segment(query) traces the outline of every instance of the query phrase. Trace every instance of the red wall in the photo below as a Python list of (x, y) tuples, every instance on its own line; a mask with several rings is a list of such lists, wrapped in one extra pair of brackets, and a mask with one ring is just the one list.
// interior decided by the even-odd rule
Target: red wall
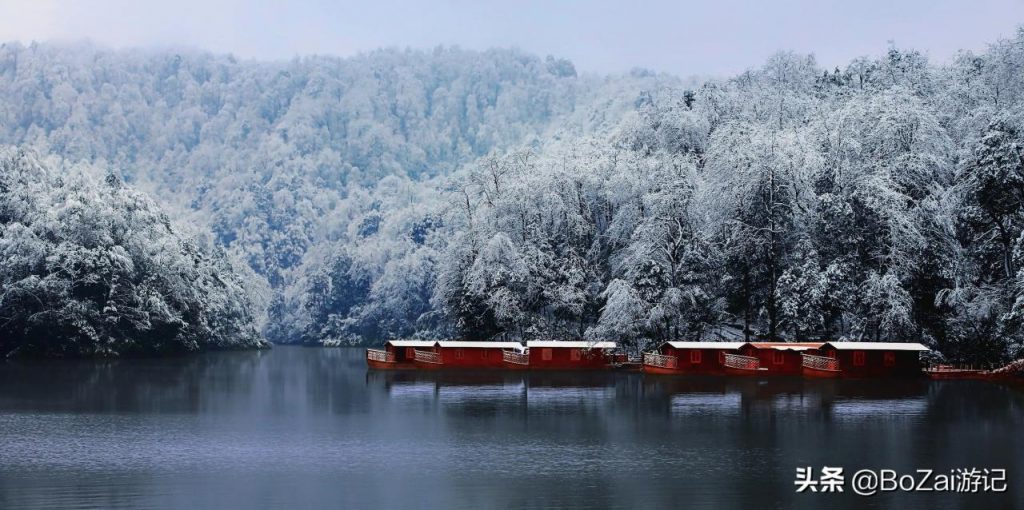
[(479, 367), (496, 368), (500, 368), (504, 367), (502, 349), (498, 348), (478, 348), (456, 347), (439, 347), (434, 350), (440, 353), (443, 366), (454, 368), (474, 368)]
[[(677, 367), (681, 372), (696, 373), (723, 373), (724, 371), (722, 360), (724, 353), (734, 353), (738, 352), (734, 350), (714, 349), (678, 349), (666, 344), (661, 348), (661, 354), (669, 356), (675, 356), (677, 359)], [(696, 351), (700, 353), (700, 363), (695, 363), (691, 361), (691, 353)]]
[[(396, 362), (414, 362), (414, 354), (412, 351), (416, 348), (410, 347), (396, 347), (392, 345), (386, 345), (385, 348), (387, 352), (394, 353)], [(427, 349), (422, 347), (419, 349)], [(406, 356), (407, 352), (409, 356)]]
[[(839, 366), (843, 376), (852, 377), (864, 377), (906, 375), (921, 375), (920, 355), (915, 351), (897, 351), (863, 350), (864, 361), (863, 365), (854, 365), (854, 358), (857, 351), (849, 350), (836, 351), (832, 350), (826, 350), (823, 355), (837, 358)], [(894, 366), (885, 366), (885, 352), (890, 352), (894, 354)]]
[[(534, 369), (557, 369), (561, 370), (580, 369), (598, 369), (607, 368), (609, 360), (601, 349), (586, 349), (559, 347), (555, 348), (539, 347), (530, 347), (529, 352), (529, 368)], [(578, 360), (572, 360), (572, 351), (579, 351), (581, 356)], [(551, 354), (551, 360), (543, 360), (545, 350), (549, 350)]]
[[(755, 357), (759, 359), (760, 367), (766, 370), (760, 370), (760, 374), (773, 375), (802, 375), (802, 353), (798, 351), (788, 350), (778, 350), (771, 348), (758, 348), (748, 345), (741, 348), (741, 354), (747, 356)], [(775, 361), (776, 352), (781, 356), (782, 364), (777, 364)]]

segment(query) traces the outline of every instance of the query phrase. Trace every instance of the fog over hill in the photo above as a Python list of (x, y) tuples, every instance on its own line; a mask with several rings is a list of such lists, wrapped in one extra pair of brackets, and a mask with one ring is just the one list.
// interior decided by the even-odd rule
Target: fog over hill
[[(399, 336), (494, 338), (609, 338), (637, 348), (666, 339), (729, 336), (923, 340), (954, 361), (993, 362), (1017, 355), (1021, 347), (1022, 231), (1024, 224), (1024, 32), (979, 54), (963, 53), (948, 64), (932, 64), (918, 51), (898, 49), (824, 70), (810, 56), (779, 52), (760, 67), (729, 79), (696, 84), (639, 70), (624, 76), (580, 76), (569, 61), (508, 50), (376, 51), (352, 58), (311, 57), (282, 62), (249, 61), (198, 52), (111, 51), (95, 47), (8, 43), (0, 49), (0, 143), (16, 145), (92, 167), (115, 169), (127, 184), (149, 193), (177, 221), (212, 233), (212, 244), (252, 267), (246, 289), (268, 288), (266, 335), (276, 342), (359, 343)], [(11, 219), (5, 218), (2, 239), (10, 239)]]

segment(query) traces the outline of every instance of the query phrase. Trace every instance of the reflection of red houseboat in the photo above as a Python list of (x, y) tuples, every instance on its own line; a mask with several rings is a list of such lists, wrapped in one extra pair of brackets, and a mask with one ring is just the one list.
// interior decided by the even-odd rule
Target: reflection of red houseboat
[[(555, 341), (528, 341), (526, 345), (525, 366), (532, 369), (565, 370), (588, 370), (609, 368), (615, 361), (612, 351), (616, 348), (615, 342)], [(514, 366), (524, 366), (521, 362), (523, 358), (514, 359), (515, 353), (508, 353), (506, 357), (506, 364)]]
[(703, 374), (724, 374), (726, 357), (736, 355), (743, 342), (686, 341), (678, 342), (670, 341), (662, 344), (656, 353), (645, 353), (643, 367), (644, 373), (661, 374), (682, 374), (686, 373)]
[(825, 342), (820, 348), (804, 353), (802, 374), (809, 377), (864, 377), (921, 375), (920, 353), (930, 350), (920, 343), (886, 342)]
[(412, 369), (416, 367), (414, 361), (416, 349), (433, 347), (436, 342), (434, 341), (410, 340), (392, 340), (385, 343), (385, 349), (367, 349), (367, 363), (370, 368), (379, 369)]
[(487, 368), (505, 368), (503, 350), (523, 351), (523, 346), (519, 342), (468, 341), (438, 341), (428, 348), (415, 349), (414, 358), (417, 369), (464, 369)]

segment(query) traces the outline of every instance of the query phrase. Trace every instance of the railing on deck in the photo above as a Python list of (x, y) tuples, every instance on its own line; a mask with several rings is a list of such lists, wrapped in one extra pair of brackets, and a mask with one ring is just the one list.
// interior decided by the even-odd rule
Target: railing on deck
[(505, 350), (503, 353), (503, 361), (508, 363), (522, 365), (529, 365), (529, 355), (525, 353), (522, 353), (514, 351)]
[(427, 363), (438, 364), (442, 364), (441, 358), (439, 353), (428, 351), (424, 351), (417, 349), (414, 352), (414, 357), (415, 361)]
[(759, 370), (760, 368), (758, 358), (754, 357), (725, 353), (723, 366), (730, 368), (745, 370)]
[(835, 358), (806, 354), (802, 354), (802, 366), (813, 369), (827, 371), (839, 371), (838, 362)]
[(395, 362), (395, 357), (394, 353), (388, 352), (383, 350), (373, 349), (367, 349), (366, 355), (368, 360), (379, 362), (391, 363)]
[(664, 355), (653, 353), (644, 353), (643, 361), (644, 365), (655, 367), (670, 369), (676, 369), (678, 366), (678, 362), (677, 357)]

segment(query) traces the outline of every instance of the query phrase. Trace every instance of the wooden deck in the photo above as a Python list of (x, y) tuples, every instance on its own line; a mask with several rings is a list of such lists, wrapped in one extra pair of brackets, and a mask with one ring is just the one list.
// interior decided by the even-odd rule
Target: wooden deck
[(822, 378), (835, 378), (841, 376), (841, 372), (837, 359), (829, 357), (807, 354), (802, 354), (802, 372), (805, 377)]
[(763, 370), (760, 366), (760, 361), (757, 357), (726, 353), (724, 356), (723, 366), (727, 374), (736, 375), (763, 375)]

